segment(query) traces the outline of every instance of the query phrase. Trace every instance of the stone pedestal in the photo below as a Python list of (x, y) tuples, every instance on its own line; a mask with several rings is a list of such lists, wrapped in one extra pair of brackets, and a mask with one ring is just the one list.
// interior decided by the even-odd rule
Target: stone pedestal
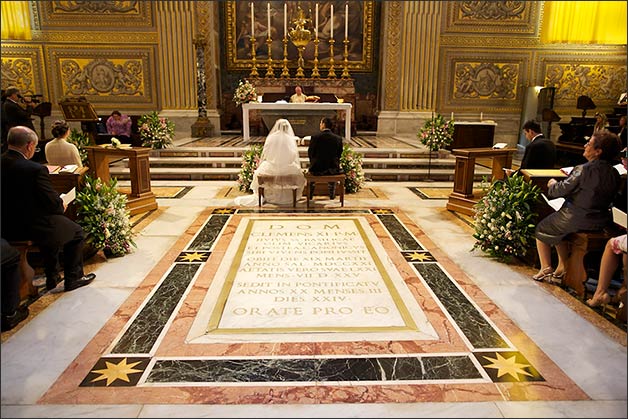
[(214, 128), (212, 124), (207, 117), (199, 117), (196, 121), (191, 127), (191, 137), (209, 137), (213, 135)]

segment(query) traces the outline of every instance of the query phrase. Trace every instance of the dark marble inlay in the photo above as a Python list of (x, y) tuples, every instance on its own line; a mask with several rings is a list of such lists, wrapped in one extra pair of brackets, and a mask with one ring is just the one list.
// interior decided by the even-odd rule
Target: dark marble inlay
[(289, 213), (300, 213), (305, 214), (310, 213), (335, 214), (333, 213), (350, 214), (357, 213), (359, 214), (370, 213), (370, 211), (365, 209), (336, 209), (332, 208), (326, 209), (318, 209), (314, 208), (309, 209), (300, 209), (292, 208), (288, 209), (274, 208), (270, 208), (266, 209), (262, 208), (263, 209), (238, 209), (238, 214), (267, 213), (271, 214), (276, 213), (282, 214)]
[(488, 321), (482, 312), (478, 311), (475, 307), (445, 273), (444, 273), (439, 265), (432, 263), (412, 263), (413, 266), (421, 275), (452, 317), (474, 348), (508, 348), (510, 347)]
[(425, 380), (478, 379), (483, 378), (469, 356), (413, 356), (408, 357), (332, 358), (267, 359), (175, 360), (157, 360), (147, 378), (147, 383), (188, 382), (264, 382), (314, 382), (381, 381), (385, 382), (396, 381)]
[(379, 214), (377, 215), (381, 222), (387, 229), (390, 235), (398, 244), (402, 251), (405, 250), (425, 250), (398, 219), (394, 214)]
[(136, 386), (142, 374), (148, 365), (150, 357), (104, 357), (99, 359), (80, 385), (82, 387), (123, 387)]
[(204, 250), (209, 251), (217, 239), (223, 228), (229, 219), (231, 215), (222, 215), (212, 214), (207, 222), (186, 250)]
[(149, 353), (174, 310), (193, 277), (202, 263), (176, 263), (155, 292), (114, 347), (111, 353), (127, 354), (140, 354)]

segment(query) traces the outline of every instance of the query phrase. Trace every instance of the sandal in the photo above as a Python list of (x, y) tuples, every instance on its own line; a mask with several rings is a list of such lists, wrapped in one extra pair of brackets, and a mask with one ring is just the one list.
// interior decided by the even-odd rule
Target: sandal
[(536, 274), (532, 276), (532, 279), (536, 281), (542, 281), (547, 277), (551, 276), (553, 274), (553, 270), (551, 266), (542, 269)]
[(549, 282), (556, 285), (562, 285), (563, 279), (565, 276), (565, 271), (562, 272), (558, 274), (557, 275), (555, 271), (548, 278), (548, 282)]
[(601, 297), (597, 298), (595, 296), (592, 298), (587, 300), (586, 303), (589, 307), (594, 308), (602, 305), (606, 305), (610, 303), (611, 302), (611, 298), (609, 294), (608, 293), (604, 293)]

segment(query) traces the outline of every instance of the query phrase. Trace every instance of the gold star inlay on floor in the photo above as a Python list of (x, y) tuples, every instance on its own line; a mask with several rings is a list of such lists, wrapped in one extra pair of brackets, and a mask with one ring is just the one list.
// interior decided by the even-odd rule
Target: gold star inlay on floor
[(209, 256), (210, 252), (199, 252), (193, 251), (195, 252), (182, 252), (177, 258), (176, 262), (206, 262)]
[(217, 208), (219, 209), (215, 209), (211, 212), (214, 214), (234, 214), (235, 212), (235, 208)]
[(476, 358), (479, 360), (485, 370), (494, 382), (511, 382), (534, 381), (545, 381), (538, 371), (518, 352), (491, 352), (489, 353), (475, 353)]
[(118, 358), (101, 358), (83, 381), (80, 386), (135, 386), (141, 375), (144, 371), (148, 363), (149, 358), (135, 358), (122, 357)]
[(384, 208), (382, 209), (373, 209), (371, 210), (373, 214), (391, 214), (395, 213), (390, 209)]
[(434, 262), (435, 260), (433, 256), (428, 252), (422, 252), (415, 251), (411, 252), (404, 252), (403, 254), (405, 259), (410, 262)]

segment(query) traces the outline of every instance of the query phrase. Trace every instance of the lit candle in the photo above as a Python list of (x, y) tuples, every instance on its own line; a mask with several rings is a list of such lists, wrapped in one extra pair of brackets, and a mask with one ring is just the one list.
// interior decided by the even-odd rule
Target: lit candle
[(315, 8), (315, 38), (318, 39), (318, 28), (319, 24), (318, 15), (319, 5), (320, 4), (316, 3)]
[(449, 119), (453, 120), (454, 118), (454, 112), (451, 112), (451, 118)]
[(346, 3), (345, 6), (345, 40), (348, 39), (348, 11), (349, 13), (348, 3)]
[(251, 19), (251, 35), (253, 38), (254, 34), (254, 6), (253, 2), (251, 2), (250, 7), (251, 11), (250, 15)]
[(480, 115), (480, 120), (482, 123), (483, 119), (483, 112), (481, 112)]
[(331, 8), (331, 13), (330, 18), (331, 16), (330, 22), (331, 26), (330, 27), (330, 37), (332, 40), (334, 36), (333, 33), (333, 29), (334, 25), (333, 22), (334, 10), (334, 6), (332, 3)]
[(288, 4), (284, 3), (284, 38), (287, 38), (287, 5)]
[(271, 23), (270, 10), (270, 4), (268, 1), (267, 6), (267, 37), (270, 38), (270, 27)]

